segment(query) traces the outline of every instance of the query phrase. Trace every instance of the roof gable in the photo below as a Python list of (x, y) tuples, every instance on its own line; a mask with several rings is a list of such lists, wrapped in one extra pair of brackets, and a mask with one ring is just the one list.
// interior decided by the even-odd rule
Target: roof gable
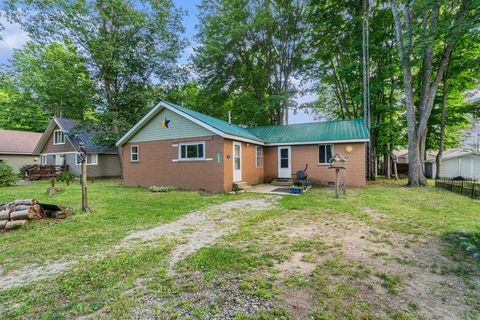
[(58, 117), (54, 117), (50, 122), (49, 125), (43, 134), (35, 148), (34, 152), (37, 154), (41, 152), (52, 134), (57, 127), (65, 133), (66, 137), (76, 151), (80, 152), (80, 143), (83, 143), (89, 153), (108, 153), (117, 154), (118, 152), (115, 147), (103, 146), (97, 144), (92, 140), (97, 131), (82, 129), (75, 130), (80, 122), (76, 120)]
[[(142, 129), (137, 131), (128, 141), (132, 143), (148, 141), (165, 140), (171, 139), (186, 138), (205, 136), (212, 136), (213, 132), (197, 124), (174, 112), (167, 109), (163, 109), (154, 117), (143, 126)], [(168, 121), (167, 126), (164, 126), (164, 120)]]
[(259, 144), (263, 145), (263, 141), (246, 129), (234, 124), (230, 124), (222, 120), (194, 111), (190, 109), (173, 104), (165, 101), (161, 101), (153, 108), (138, 122), (115, 144), (119, 147), (129, 141), (135, 134), (141, 130), (164, 109), (167, 109), (187, 119), (217, 135), (227, 138)]

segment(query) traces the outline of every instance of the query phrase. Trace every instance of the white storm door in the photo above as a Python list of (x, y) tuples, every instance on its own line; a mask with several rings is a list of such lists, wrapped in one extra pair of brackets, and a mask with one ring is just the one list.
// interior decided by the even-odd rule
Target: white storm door
[(55, 154), (55, 165), (58, 166), (62, 166), (64, 163), (64, 155), (60, 154)]
[(241, 152), (242, 154), (241, 147), (241, 143), (239, 142), (233, 142), (233, 182), (237, 182), (242, 181), (242, 169)]
[(281, 178), (291, 178), (291, 148), (292, 147), (289, 146), (285, 147), (278, 147), (278, 177)]

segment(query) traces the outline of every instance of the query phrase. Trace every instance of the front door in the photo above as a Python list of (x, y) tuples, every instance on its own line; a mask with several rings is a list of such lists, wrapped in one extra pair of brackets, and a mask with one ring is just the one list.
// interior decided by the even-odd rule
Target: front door
[(55, 154), (55, 165), (58, 166), (62, 166), (64, 163), (64, 155), (60, 154)]
[(291, 178), (291, 149), (290, 145), (285, 147), (278, 147), (278, 177), (281, 178)]
[(241, 151), (241, 143), (239, 142), (233, 142), (233, 182), (237, 182), (242, 181), (242, 170)]

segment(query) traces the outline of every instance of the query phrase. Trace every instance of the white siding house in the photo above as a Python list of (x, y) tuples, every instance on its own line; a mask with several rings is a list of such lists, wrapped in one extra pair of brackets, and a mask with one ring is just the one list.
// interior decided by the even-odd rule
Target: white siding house
[[(449, 178), (461, 176), (461, 177), (468, 178), (480, 179), (480, 152), (476, 152), (470, 151), (471, 152), (458, 153), (451, 155), (443, 157), (441, 177), (445, 177)], [(431, 161), (426, 163), (426, 173), (427, 177), (435, 178), (436, 168), (435, 162)]]

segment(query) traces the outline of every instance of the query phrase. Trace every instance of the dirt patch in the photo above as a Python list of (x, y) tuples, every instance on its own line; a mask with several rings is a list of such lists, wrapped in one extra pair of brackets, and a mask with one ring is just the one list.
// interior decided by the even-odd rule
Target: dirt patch
[(300, 252), (295, 252), (291, 258), (291, 259), (284, 262), (276, 265), (275, 267), (281, 270), (279, 276), (284, 277), (288, 274), (301, 274), (305, 276), (310, 276), (316, 267), (316, 263), (307, 262), (303, 260), (304, 254)]
[[(287, 237), (286, 243), (293, 243), (301, 239), (321, 239), (329, 249), (316, 253), (319, 266), (326, 259), (337, 256), (342, 261), (352, 266), (352, 275), (338, 274), (333, 276), (336, 281), (348, 283), (358, 291), (359, 299), (372, 302), (378, 315), (385, 314), (392, 310), (404, 310), (432, 319), (462, 319), (469, 311), (478, 312), (478, 304), (467, 302), (473, 297), (479, 298), (478, 283), (479, 275), (478, 268), (470, 266), (474, 273), (467, 275), (457, 273), (465, 268), (465, 263), (454, 261), (442, 253), (444, 243), (440, 240), (381, 229), (374, 224), (345, 215), (311, 215), (303, 213), (302, 215), (291, 214), (284, 216), (283, 229), (278, 232), (278, 237)], [(287, 270), (293, 270), (302, 275), (308, 280), (316, 265), (303, 261), (303, 254), (295, 251), (290, 259), (274, 267), (280, 269), (279, 278), (286, 278), (289, 274)], [(295, 294), (304, 292), (302, 288), (287, 288), (283, 298), (287, 305), (292, 305), (291, 312), (295, 313)], [(357, 266), (369, 270), (365, 279), (354, 279)], [(386, 219), (381, 213), (366, 211), (376, 221)], [(316, 307), (312, 304), (306, 308), (312, 310)], [(393, 284), (388, 281), (399, 281)]]
[(178, 245), (174, 248), (169, 261), (169, 270), (171, 274), (175, 264), (184, 257), (203, 247), (214, 243), (218, 238), (235, 230), (238, 218), (250, 212), (265, 211), (274, 208), (280, 198), (276, 196), (267, 196), (262, 198), (247, 198), (228, 202), (210, 207), (204, 210), (192, 212), (171, 223), (163, 224), (153, 228), (134, 232), (125, 237), (118, 245), (93, 255), (85, 256), (73, 261), (47, 263), (41, 266), (31, 265), (0, 276), (0, 288), (4, 289), (27, 284), (50, 277), (66, 270), (86, 259), (96, 258), (101, 259), (110, 253), (122, 250), (134, 250), (140, 246), (148, 246), (161, 237), (173, 241), (178, 241)]

